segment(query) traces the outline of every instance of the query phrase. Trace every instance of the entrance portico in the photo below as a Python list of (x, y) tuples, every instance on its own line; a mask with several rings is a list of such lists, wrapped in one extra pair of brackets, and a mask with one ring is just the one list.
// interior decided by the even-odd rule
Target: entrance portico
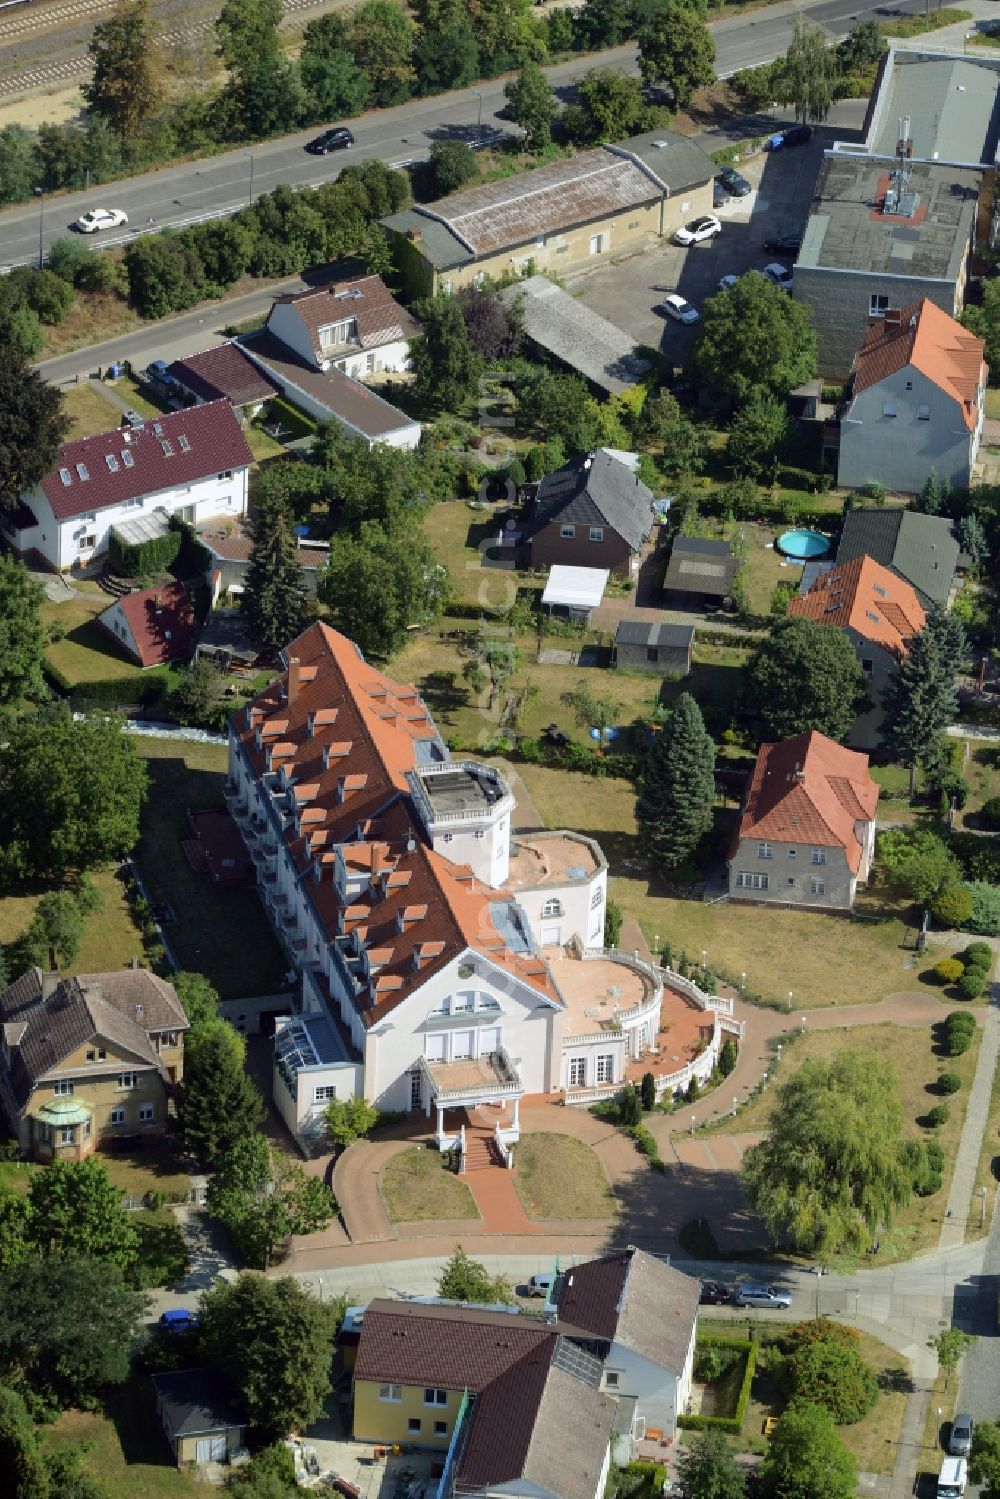
[(460, 1134), (447, 1126), (445, 1115), (448, 1110), (466, 1109), (470, 1111), (483, 1104), (511, 1105), (510, 1124), (497, 1126), (498, 1135), (506, 1143), (514, 1143), (519, 1137), (519, 1104), (526, 1091), (518, 1070), (503, 1048), (485, 1056), (448, 1062), (428, 1062), (426, 1058), (419, 1059), (425, 1087), (426, 1111), (429, 1116), (433, 1106), (437, 1111), (436, 1142), (440, 1150), (447, 1150), (460, 1142)]

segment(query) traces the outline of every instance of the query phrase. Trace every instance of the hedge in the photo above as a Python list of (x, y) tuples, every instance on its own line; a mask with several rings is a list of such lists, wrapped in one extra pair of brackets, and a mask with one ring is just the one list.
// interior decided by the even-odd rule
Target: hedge
[(679, 1414), (677, 1418), (679, 1428), (690, 1430), (716, 1430), (736, 1435), (741, 1433), (748, 1407), (758, 1348), (756, 1342), (722, 1337), (706, 1336), (697, 1340), (704, 1346), (712, 1343), (737, 1349), (746, 1354), (746, 1364), (734, 1414), (730, 1417), (723, 1417)]
[(156, 702), (164, 695), (171, 683), (170, 667), (164, 667), (143, 671), (137, 667), (135, 673), (114, 679), (72, 681), (57, 667), (46, 660), (43, 664), (43, 674), (58, 693), (78, 699), (114, 706), (132, 706)]
[(123, 543), (117, 531), (113, 527), (109, 535), (108, 556), (110, 568), (118, 576), (129, 578), (155, 577), (169, 569), (179, 557), (184, 537), (179, 530), (169, 530), (165, 536), (152, 538), (147, 541), (133, 544)]

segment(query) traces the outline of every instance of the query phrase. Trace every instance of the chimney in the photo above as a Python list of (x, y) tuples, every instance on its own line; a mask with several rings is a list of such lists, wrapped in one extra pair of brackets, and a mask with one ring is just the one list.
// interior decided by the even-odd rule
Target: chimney
[(412, 243), (417, 244), (421, 242), (422, 238), (422, 232), (421, 230), (410, 228), (412, 229), (407, 230), (407, 237)]
[(289, 706), (296, 702), (301, 682), (301, 664), (298, 657), (289, 658), (287, 679), (286, 700)]
[(884, 315), (884, 323), (887, 328), (899, 328), (901, 325), (901, 309), (888, 309)]

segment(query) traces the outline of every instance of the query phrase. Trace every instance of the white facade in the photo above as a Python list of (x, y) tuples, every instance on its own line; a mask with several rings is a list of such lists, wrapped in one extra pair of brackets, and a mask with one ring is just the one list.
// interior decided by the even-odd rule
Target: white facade
[[(616, 1340), (612, 1344), (604, 1365), (603, 1387), (621, 1395), (635, 1398), (636, 1436), (642, 1437), (648, 1430), (657, 1429), (672, 1437), (677, 1430), (677, 1416), (685, 1411), (690, 1396), (697, 1325), (695, 1320), (683, 1368), (678, 1375)], [(613, 1380), (607, 1380), (610, 1372)]]
[(83, 566), (107, 550), (110, 529), (159, 508), (194, 524), (216, 517), (236, 517), (246, 513), (248, 492), (248, 468), (244, 467), (210, 476), (183, 487), (160, 490), (125, 502), (57, 521), (44, 491), (39, 485), (26, 500), (36, 519), (36, 525), (13, 531), (0, 510), (0, 527), (19, 554), (34, 553), (55, 571), (63, 571)]
[(118, 644), (135, 660), (141, 663), (140, 653), (120, 599), (116, 599), (113, 604), (99, 614), (98, 621), (113, 634)]
[[(313, 332), (306, 324), (294, 302), (279, 302), (274, 305), (268, 319), (268, 330), (314, 368), (325, 372), (333, 367), (352, 378), (361, 379), (382, 372), (401, 373), (409, 367), (409, 340), (402, 339), (366, 350), (362, 346), (357, 333), (356, 319), (352, 314), (350, 297), (345, 297), (342, 302), (333, 301), (332, 306), (340, 316), (332, 317), (329, 328), (320, 328), (315, 335), (319, 341), (321, 353), (317, 358)], [(323, 348), (328, 339), (328, 349)]]

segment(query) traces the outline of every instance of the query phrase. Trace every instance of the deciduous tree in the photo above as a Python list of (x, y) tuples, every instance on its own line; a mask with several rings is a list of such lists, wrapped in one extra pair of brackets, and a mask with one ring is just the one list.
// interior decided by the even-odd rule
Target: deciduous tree
[(488, 366), (516, 354), (519, 345), (521, 319), (518, 303), (513, 309), (493, 292), (468, 286), (457, 295), (472, 348)]
[(649, 744), (637, 786), (636, 815), (640, 846), (646, 858), (657, 867), (672, 870), (689, 858), (712, 825), (715, 790), (714, 776), (715, 750), (696, 702), (689, 693), (680, 693), (662, 727)]
[(196, 1027), (204, 1021), (214, 1019), (218, 1017), (219, 995), (214, 986), (203, 974), (192, 971), (183, 971), (172, 975), (171, 981), (191, 1026)]
[(880, 1392), (875, 1372), (859, 1353), (857, 1333), (825, 1318), (817, 1318), (813, 1322), (799, 1325), (789, 1336), (788, 1373), (797, 1399), (823, 1407), (830, 1412), (837, 1424), (852, 1424), (861, 1420), (875, 1405)]
[(877, 1234), (890, 1224), (895, 1209), (908, 1201), (913, 1190), (901, 1147), (902, 1113), (896, 1074), (891, 1065), (873, 1055), (844, 1051), (828, 1063), (811, 1057), (778, 1088), (765, 1139), (745, 1153), (742, 1170), (751, 1203), (764, 1219), (773, 1240), (824, 1257), (866, 1250)]
[(797, 120), (805, 121), (825, 121), (835, 95), (837, 75), (836, 54), (829, 46), (823, 29), (798, 16), (793, 19), (793, 38), (786, 55), (781, 77), (784, 88), (784, 101), (794, 105)]
[(180, 1117), (187, 1145), (207, 1167), (216, 1168), (240, 1140), (258, 1129), (265, 1114), (263, 1099), (245, 1069), (246, 1042), (223, 1018), (204, 1020), (186, 1034), (184, 1077), (180, 1103)]
[(334, 1098), (330, 1100), (323, 1112), (323, 1119), (334, 1147), (343, 1149), (371, 1132), (379, 1122), (379, 1110), (362, 1097), (350, 1097), (345, 1099)]
[(574, 688), (561, 694), (560, 701), (572, 710), (577, 726), (597, 730), (597, 742), (603, 750), (607, 735), (606, 731), (615, 724), (622, 711), (622, 703), (610, 692), (596, 691), (582, 678)]
[(358, 67), (371, 82), (374, 102), (385, 107), (401, 103), (411, 95), (415, 80), (412, 58), (414, 35), (413, 25), (406, 11), (393, 0), (368, 0), (351, 14), (351, 46)]
[(697, 10), (679, 0), (668, 0), (638, 32), (640, 74), (645, 85), (661, 83), (669, 89), (678, 108), (687, 108), (697, 88), (714, 83), (716, 52), (714, 39)]
[(841, 632), (804, 618), (787, 618), (776, 622), (752, 655), (747, 668), (747, 702), (756, 708), (768, 736), (778, 741), (812, 729), (842, 741), (867, 698), (864, 674), (849, 640)]
[(272, 1151), (265, 1135), (257, 1133), (244, 1136), (232, 1146), (209, 1184), (206, 1201), (207, 1210), (224, 1224), (244, 1261), (255, 1268), (268, 1270), (276, 1247), (291, 1234), (310, 1234), (326, 1226), (337, 1206), (330, 1191), (320, 1177), (308, 1176), (299, 1164)]
[(721, 1432), (707, 1431), (693, 1436), (678, 1462), (678, 1472), (686, 1499), (744, 1499), (746, 1492), (746, 1472), (737, 1465)]
[(5, 1271), (24, 1261), (34, 1251), (31, 1231), (31, 1206), (25, 1194), (6, 1188), (0, 1188), (0, 1272)]
[(505, 95), (509, 105), (510, 118), (524, 129), (527, 148), (533, 152), (543, 152), (551, 142), (552, 123), (557, 111), (556, 97), (543, 71), (537, 62), (529, 59), (524, 62), (518, 75), (505, 85)]
[(1000, 1499), (1000, 1423), (981, 1420), (975, 1427), (969, 1466), (969, 1476), (973, 1482), (982, 1486), (982, 1499)]
[(837, 1434), (833, 1417), (822, 1407), (795, 1400), (789, 1405), (781, 1417), (758, 1471), (764, 1491), (778, 1499), (853, 1499), (857, 1484), (857, 1467), (854, 1459)]
[(925, 828), (888, 828), (879, 835), (878, 852), (896, 884), (916, 901), (926, 906), (932, 904), (940, 892), (958, 883), (961, 878), (961, 867), (946, 843), (937, 835)]
[(60, 447), (69, 432), (69, 420), (64, 408), (61, 390), (28, 367), (28, 360), (5, 340), (0, 340), (0, 505), (14, 506), (22, 492), (29, 492), (55, 464)]
[(142, 126), (159, 110), (164, 91), (162, 61), (156, 35), (149, 18), (148, 0), (118, 0), (112, 14), (94, 28), (88, 50), (93, 62), (93, 74), (81, 91), (90, 108), (106, 119), (126, 149), (133, 149)]
[(44, 596), (43, 588), (30, 576), (23, 562), (6, 554), (0, 554), (0, 705), (10, 705), (44, 694), (42, 667), (46, 645), (46, 632), (41, 620), (40, 609)]
[(290, 1277), (274, 1280), (248, 1273), (233, 1285), (219, 1284), (202, 1297), (202, 1344), (212, 1363), (221, 1371), (265, 1442), (282, 1440), (291, 1431), (309, 1427), (320, 1415), (331, 1389), (330, 1375), (334, 1335), (343, 1310), (340, 1304), (322, 1304)]
[(756, 393), (736, 414), (732, 422), (727, 442), (726, 455), (735, 472), (759, 480), (763, 477), (769, 483), (774, 483), (791, 430), (791, 422), (784, 400)]
[(402, 644), (409, 626), (425, 623), (440, 614), (447, 600), (449, 587), (447, 570), (437, 561), (420, 531), (409, 537), (388, 535), (376, 522), (362, 524), (357, 536), (335, 536), (327, 565), (317, 586), (321, 598), (328, 606), (335, 626), (357, 643), (364, 653), (384, 657), (392, 654)]
[(700, 473), (705, 464), (708, 446), (705, 431), (684, 414), (675, 396), (668, 389), (662, 389), (644, 403), (640, 419), (641, 429), (646, 439), (660, 444), (662, 449), (657, 459), (658, 467), (671, 479), (676, 480), (692, 474)]
[(303, 573), (298, 561), (297, 544), (291, 514), (279, 497), (261, 495), (251, 522), (252, 546), (245, 581), (242, 608), (251, 638), (259, 645), (272, 651), (282, 648), (299, 633), (304, 618), (306, 593)]
[(442, 1271), (438, 1281), (438, 1294), (448, 1299), (483, 1304), (503, 1303), (513, 1304), (515, 1299), (510, 1281), (505, 1275), (491, 1276), (483, 1264), (471, 1258), (459, 1244)]
[(462, 140), (443, 140), (433, 142), (430, 149), (429, 160), (434, 179), (435, 192), (440, 197), (457, 191), (477, 174), (476, 162), (470, 146)]
[(946, 1388), (966, 1352), (976, 1341), (975, 1337), (957, 1328), (948, 1328), (929, 1340), (928, 1344), (937, 1354), (939, 1365), (946, 1373)]
[(55, 1161), (32, 1179), (29, 1190), (31, 1238), (42, 1256), (60, 1255), (97, 1261), (118, 1266), (122, 1271), (130, 1271), (136, 1263), (139, 1245), (138, 1235), (128, 1214), (122, 1206), (122, 1191), (111, 1184), (106, 1166), (94, 1156), (80, 1161)]
[(635, 133), (645, 108), (640, 85), (636, 79), (614, 68), (593, 69), (576, 82), (577, 101), (564, 112), (563, 127), (570, 138), (583, 144), (619, 140)]
[(333, 13), (317, 17), (306, 24), (299, 60), (300, 76), (311, 116), (324, 121), (331, 121), (360, 114), (367, 106), (371, 93), (371, 81), (357, 64), (351, 47), (347, 23), (341, 14)]
[(710, 297), (704, 305), (701, 331), (689, 358), (689, 371), (695, 382), (738, 403), (745, 403), (755, 395), (783, 396), (813, 375), (816, 361), (816, 339), (809, 310), (759, 273), (743, 274), (727, 294)]

